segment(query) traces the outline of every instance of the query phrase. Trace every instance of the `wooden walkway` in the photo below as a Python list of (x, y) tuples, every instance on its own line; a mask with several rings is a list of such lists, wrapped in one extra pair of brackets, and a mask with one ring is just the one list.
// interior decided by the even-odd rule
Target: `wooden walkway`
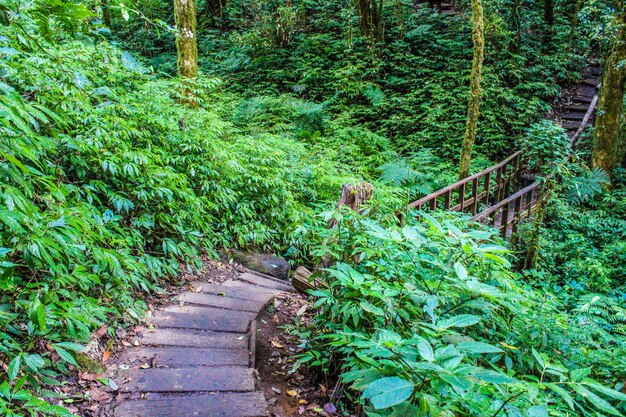
[(267, 403), (262, 392), (257, 390), (254, 366), (255, 354), (256, 316), (280, 291), (293, 291), (293, 287), (286, 282), (259, 274), (243, 273), (236, 279), (217, 284), (201, 282), (192, 282), (190, 287), (194, 290), (179, 294), (177, 303), (167, 306), (154, 314), (152, 321), (154, 328), (147, 329), (130, 342), (133, 346), (120, 359), (115, 380), (118, 384), (120, 395), (114, 407), (114, 417), (258, 417), (267, 415)]
[[(503, 161), (482, 172), (472, 175), (409, 204), (409, 208), (434, 210), (440, 208), (452, 211), (465, 212), (473, 215), (469, 220), (489, 224), (498, 229), (504, 238), (510, 237), (517, 231), (518, 225), (522, 220), (531, 216), (537, 202), (541, 200), (541, 182), (537, 181), (530, 184), (534, 176), (522, 178), (523, 168), (523, 152), (517, 151)], [(570, 148), (575, 147), (581, 135), (588, 125), (593, 123), (600, 85), (600, 66), (591, 66), (582, 82), (577, 85), (569, 102), (564, 105), (560, 115), (560, 124), (565, 129), (570, 141)]]

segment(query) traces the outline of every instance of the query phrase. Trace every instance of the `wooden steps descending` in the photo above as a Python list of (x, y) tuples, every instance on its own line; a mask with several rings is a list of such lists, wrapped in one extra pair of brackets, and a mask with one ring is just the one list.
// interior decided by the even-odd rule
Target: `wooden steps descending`
[(114, 408), (114, 417), (259, 417), (267, 415), (267, 403), (262, 392), (257, 390), (254, 370), (255, 320), (260, 311), (281, 291), (295, 291), (289, 283), (261, 274), (247, 272), (239, 275), (238, 279), (226, 281), (218, 284), (197, 281), (189, 284), (189, 291), (182, 292), (177, 298), (178, 303), (169, 305), (154, 313), (150, 321), (155, 327), (141, 332), (131, 340), (132, 347), (127, 350), (120, 359), (114, 379), (119, 386), (118, 400)]

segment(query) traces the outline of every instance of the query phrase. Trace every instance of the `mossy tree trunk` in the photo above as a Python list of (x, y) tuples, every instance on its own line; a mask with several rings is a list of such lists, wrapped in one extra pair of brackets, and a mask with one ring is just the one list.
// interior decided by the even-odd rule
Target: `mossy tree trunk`
[(482, 73), (482, 69), (484, 57), (484, 31), (483, 8), (481, 0), (472, 0), (471, 6), (472, 10), (473, 29), (472, 34), (473, 38), (474, 50), (470, 84), (470, 93), (466, 126), (460, 161), (459, 179), (465, 178), (469, 172), (472, 149), (476, 139), (477, 127), (480, 108), (480, 104)]
[(611, 175), (614, 168), (620, 164), (624, 156), (624, 148), (623, 137), (620, 133), (626, 77), (626, 66), (622, 64), (626, 59), (626, 11), (622, 11), (615, 21), (619, 28), (606, 58), (603, 70), (601, 87), (597, 114), (595, 135), (593, 145), (592, 160), (593, 166), (601, 169)]
[(198, 55), (196, 35), (196, 19), (195, 0), (174, 0), (175, 16), (175, 21), (178, 32), (176, 39), (178, 72), (183, 82), (183, 94), (186, 102), (192, 105), (196, 104), (192, 91), (188, 85), (188, 81), (197, 77), (198, 71)]
[(359, 25), (362, 35), (367, 38), (378, 41), (383, 41), (383, 23), (382, 16), (384, 0), (356, 0), (356, 7), (359, 20)]

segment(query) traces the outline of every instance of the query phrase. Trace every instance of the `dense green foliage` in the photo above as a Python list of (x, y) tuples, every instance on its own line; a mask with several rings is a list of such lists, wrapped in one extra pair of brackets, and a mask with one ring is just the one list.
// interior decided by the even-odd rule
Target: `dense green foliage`
[[(329, 271), (329, 288), (312, 292), (318, 299), (315, 305), (321, 309), (313, 329), (304, 333), (308, 352), (300, 357), (301, 363), (312, 363), (337, 374), (352, 389), (361, 392), (368, 416), (414, 416), (495, 415), (499, 410), (511, 415), (538, 416), (597, 415), (622, 415), (607, 401), (626, 400), (626, 395), (609, 389), (602, 381), (622, 372), (612, 356), (616, 347), (624, 348), (617, 338), (624, 315), (617, 302), (588, 294), (573, 313), (563, 310), (559, 298), (548, 292), (540, 293), (511, 274), (506, 248), (488, 231), (467, 225), (463, 218), (435, 218), (425, 215), (422, 221), (411, 220), (406, 227), (382, 227), (375, 221), (352, 216), (346, 216), (337, 231), (324, 231), (324, 245), (319, 248), (319, 256), (333, 256), (339, 263)], [(616, 326), (613, 338), (595, 339), (611, 320)], [(589, 328), (575, 329), (582, 320), (589, 320)], [(598, 310), (603, 310), (616, 316), (602, 317)]]
[[(4, 1), (0, 10), (0, 415), (69, 415), (63, 408), (50, 405), (60, 394), (52, 388), (81, 363), (83, 346), (94, 331), (107, 322), (112, 338), (116, 327), (138, 319), (146, 307), (142, 295), (156, 292), (182, 270), (197, 267), (200, 252), (213, 256), (223, 247), (242, 247), (282, 254), (293, 261), (314, 265), (324, 257), (339, 262), (322, 274), (330, 286), (313, 294), (319, 313), (314, 327), (300, 330), (307, 349), (301, 361), (345, 383), (345, 409), (361, 404), (369, 416), (512, 416), (621, 415), (624, 411), (626, 333), (626, 222), (626, 182), (623, 170), (614, 173), (610, 187), (606, 173), (588, 168), (590, 138), (583, 138), (580, 152), (571, 153), (561, 127), (543, 120), (561, 86), (579, 79), (589, 51), (610, 37), (611, 1), (592, 0), (575, 16), (573, 2), (556, 1), (554, 26), (543, 21), (543, 1), (496, 0), (485, 3), (486, 41), (485, 79), (474, 172), (519, 147), (525, 150), (531, 171), (546, 178), (549, 189), (544, 228), (525, 225), (509, 253), (493, 232), (447, 215), (417, 218), (406, 212), (406, 203), (454, 180), (465, 115), (472, 47), (466, 0), (457, 1), (457, 15), (444, 16), (408, 0), (388, 0), (383, 10), (383, 37), (378, 41), (361, 35), (354, 1), (285, 0), (225, 2), (219, 13), (198, 2), (198, 37), (201, 77), (188, 82), (199, 107), (181, 105), (181, 83), (176, 77), (172, 3), (146, 0), (115, 4), (65, 0)], [(363, 214), (330, 210), (344, 182), (372, 181), (376, 193)], [(537, 269), (520, 271), (528, 245), (537, 236), (539, 253)], [(338, 227), (327, 229), (329, 217), (337, 219)]]

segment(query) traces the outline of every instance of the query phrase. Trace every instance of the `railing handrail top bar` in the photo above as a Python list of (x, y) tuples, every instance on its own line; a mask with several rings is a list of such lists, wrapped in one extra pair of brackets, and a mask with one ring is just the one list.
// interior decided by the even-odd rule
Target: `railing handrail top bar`
[(503, 206), (511, 202), (533, 190), (541, 185), (542, 181), (535, 181), (534, 183), (520, 190), (507, 198), (477, 214), (470, 218), (470, 221), (476, 221), (496, 212)]
[(490, 167), (485, 170), (467, 177), (456, 182), (432, 193), (424, 197), (409, 204), (409, 208), (413, 208), (424, 204), (428, 202), (434, 198), (438, 197), (444, 194), (449, 191), (451, 191), (460, 186), (490, 173), (504, 166), (510, 162), (516, 157), (520, 155), (523, 151), (518, 150), (507, 158), (499, 163)]

